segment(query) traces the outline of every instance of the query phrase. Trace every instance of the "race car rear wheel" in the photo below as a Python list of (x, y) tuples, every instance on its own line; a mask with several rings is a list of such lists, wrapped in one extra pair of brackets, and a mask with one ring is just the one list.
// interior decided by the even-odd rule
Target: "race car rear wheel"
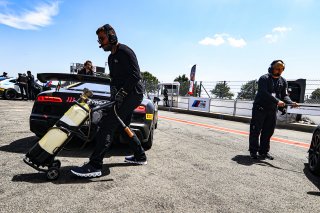
[(150, 132), (148, 139), (148, 141), (144, 143), (142, 143), (142, 148), (143, 146), (144, 150), (148, 150), (151, 149), (151, 148), (153, 144), (153, 139), (154, 129), (152, 126)]
[(320, 132), (318, 129), (313, 135), (312, 140), (310, 145), (309, 154), (308, 162), (310, 171), (315, 174), (318, 175), (320, 175)]
[(12, 89), (9, 89), (5, 91), (4, 95), (5, 99), (11, 100), (16, 98), (17, 96), (17, 95), (16, 91)]

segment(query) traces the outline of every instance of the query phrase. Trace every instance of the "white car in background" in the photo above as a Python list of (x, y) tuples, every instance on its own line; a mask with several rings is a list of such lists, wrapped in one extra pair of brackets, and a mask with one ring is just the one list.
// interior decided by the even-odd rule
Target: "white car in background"
[(0, 97), (11, 100), (21, 96), (20, 88), (19, 87), (16, 83), (17, 79), (15, 78), (10, 78), (0, 81)]
[[(21, 97), (21, 92), (19, 87), (17, 83), (17, 79), (15, 78), (9, 78), (0, 81), (0, 98), (11, 100), (14, 99)], [(36, 97), (40, 92), (47, 90), (49, 90), (56, 87), (58, 83), (54, 81), (49, 84), (43, 84), (36, 79), (35, 78), (34, 91)]]

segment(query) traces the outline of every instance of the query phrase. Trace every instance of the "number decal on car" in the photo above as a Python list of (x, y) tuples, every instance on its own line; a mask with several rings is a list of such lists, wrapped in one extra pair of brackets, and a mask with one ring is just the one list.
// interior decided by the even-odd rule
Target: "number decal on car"
[(146, 114), (146, 120), (153, 120), (153, 114)]

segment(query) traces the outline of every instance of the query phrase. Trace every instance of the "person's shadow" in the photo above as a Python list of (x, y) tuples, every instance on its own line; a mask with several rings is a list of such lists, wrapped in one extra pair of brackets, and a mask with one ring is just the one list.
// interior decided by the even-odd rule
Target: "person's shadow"
[[(85, 147), (83, 147), (83, 141), (77, 140), (71, 140), (59, 153), (57, 156), (66, 157), (70, 157), (85, 158), (89, 157), (93, 150), (94, 146), (94, 142), (91, 142), (87, 143)], [(14, 141), (9, 144), (1, 146), (0, 151), (15, 153), (26, 154), (39, 140), (39, 138), (35, 136), (29, 136), (31, 137), (22, 138)], [(125, 144), (116, 143), (112, 145), (112, 146), (108, 151), (105, 157), (116, 156), (123, 156), (130, 155), (131, 153), (129, 146)]]
[(257, 165), (262, 166), (266, 166), (271, 167), (275, 169), (278, 169), (293, 172), (297, 173), (301, 173), (303, 172), (291, 170), (279, 167), (272, 164), (266, 161), (270, 161), (271, 160), (259, 159), (253, 159), (249, 156), (251, 155), (237, 155), (231, 159), (239, 164), (246, 166), (250, 166), (254, 164)]
[[(104, 177), (110, 174), (110, 168), (115, 167), (119, 167), (134, 166), (136, 165), (125, 163), (114, 163), (110, 164), (104, 164), (102, 171), (103, 176), (99, 178), (93, 179), (88, 179), (78, 178), (71, 174), (70, 169), (73, 167), (69, 166), (62, 166), (60, 169), (60, 175), (58, 180), (51, 182), (57, 184), (62, 184), (85, 183), (94, 182), (113, 181), (113, 179), (105, 179)], [(23, 138), (14, 141), (9, 144), (0, 147), (0, 151), (23, 154), (21, 157), (21, 162), (25, 155), (39, 140), (39, 138), (35, 136)], [(93, 150), (94, 143), (89, 143), (82, 149), (83, 142), (72, 141), (67, 145), (67, 149), (61, 150), (57, 156), (66, 157), (89, 158)], [(34, 173), (25, 174), (21, 174), (15, 175), (12, 179), (12, 181), (17, 182), (24, 182), (37, 183), (48, 182), (45, 173), (34, 170)], [(112, 156), (125, 156), (131, 154), (131, 151), (128, 145), (124, 144), (113, 144), (106, 154), (104, 158), (108, 158)]]
[(310, 172), (312, 171), (310, 171), (307, 163), (305, 163), (304, 166), (305, 166), (303, 170), (303, 171), (305, 175), (309, 180), (310, 181), (319, 189), (319, 191), (310, 191), (306, 193), (310, 195), (320, 196), (320, 177), (319, 176), (315, 176), (315, 175)]
[(79, 184), (83, 183), (100, 182), (107, 182), (112, 181), (114, 180), (110, 178), (106, 178), (110, 173), (110, 168), (114, 167), (118, 167), (137, 166), (133, 164), (123, 163), (113, 163), (109, 164), (104, 164), (103, 167), (102, 172), (102, 176), (98, 178), (91, 178), (93, 179), (77, 177), (72, 174), (70, 170), (73, 167), (69, 166), (61, 167), (59, 171), (60, 171), (60, 175), (58, 179), (57, 180), (53, 180), (51, 181), (46, 178), (46, 173), (42, 172), (23, 174), (14, 175), (12, 179), (13, 182), (27, 182), (36, 184), (41, 183), (51, 182), (55, 184)]

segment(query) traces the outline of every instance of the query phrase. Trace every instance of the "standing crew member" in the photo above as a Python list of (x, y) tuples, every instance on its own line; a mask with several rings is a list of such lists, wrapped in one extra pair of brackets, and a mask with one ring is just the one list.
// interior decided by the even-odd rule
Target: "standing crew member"
[(89, 60), (88, 60), (84, 63), (84, 67), (78, 72), (78, 74), (87, 75), (93, 75), (94, 73), (93, 74), (93, 69), (92, 62)]
[(0, 77), (7, 78), (8, 78), (7, 73), (5, 72), (2, 73), (4, 74), (0, 76)]
[[(276, 115), (278, 107), (284, 107), (286, 102), (288, 104), (293, 104), (293, 108), (298, 106), (297, 102), (293, 102), (287, 94), (287, 89), (288, 85), (287, 82), (281, 75), (285, 68), (285, 63), (281, 60), (274, 60), (270, 65), (268, 69), (268, 74), (262, 75), (258, 82), (258, 91), (255, 97), (252, 110), (252, 117), (250, 125), (249, 146), (250, 155), (252, 159), (258, 159), (257, 152), (258, 152), (261, 158), (273, 160), (273, 157), (269, 154), (270, 146), (270, 139), (274, 132), (276, 124)], [(260, 137), (260, 146), (259, 143), (259, 135)]]
[(166, 107), (170, 107), (169, 106), (168, 91), (166, 87), (164, 87), (164, 92), (163, 90), (164, 97), (163, 101), (164, 101)]
[[(108, 62), (111, 80), (111, 98), (116, 101), (117, 108), (117, 112), (119, 116), (127, 126), (129, 126), (134, 109), (140, 104), (143, 99), (143, 85), (141, 81), (141, 75), (140, 70), (136, 56), (132, 49), (125, 45), (119, 43), (114, 29), (108, 24), (98, 28), (96, 32), (100, 46), (105, 51), (110, 51), (111, 53), (108, 58)], [(96, 145), (88, 163), (80, 167), (76, 167), (70, 171), (77, 176), (84, 177), (98, 177), (102, 175), (102, 168), (104, 155), (107, 151), (109, 146), (112, 142), (115, 130), (120, 126), (120, 124), (113, 109), (111, 109), (106, 116), (103, 117), (100, 122), (100, 130), (96, 136)], [(142, 165), (147, 164), (147, 158), (143, 149), (140, 141), (135, 134), (131, 139), (128, 135), (123, 134), (129, 142), (129, 144), (134, 154), (130, 156), (125, 157), (125, 162)]]
[(17, 82), (20, 89), (22, 99), (23, 101), (25, 96), (26, 96), (26, 100), (28, 100), (29, 96), (28, 89), (28, 79), (25, 73), (21, 74), (23, 73), (18, 73), (18, 75)]
[(28, 70), (27, 73), (27, 78), (28, 90), (29, 100), (35, 100), (35, 92), (34, 83), (35, 85), (34, 76), (30, 73), (32, 72)]

